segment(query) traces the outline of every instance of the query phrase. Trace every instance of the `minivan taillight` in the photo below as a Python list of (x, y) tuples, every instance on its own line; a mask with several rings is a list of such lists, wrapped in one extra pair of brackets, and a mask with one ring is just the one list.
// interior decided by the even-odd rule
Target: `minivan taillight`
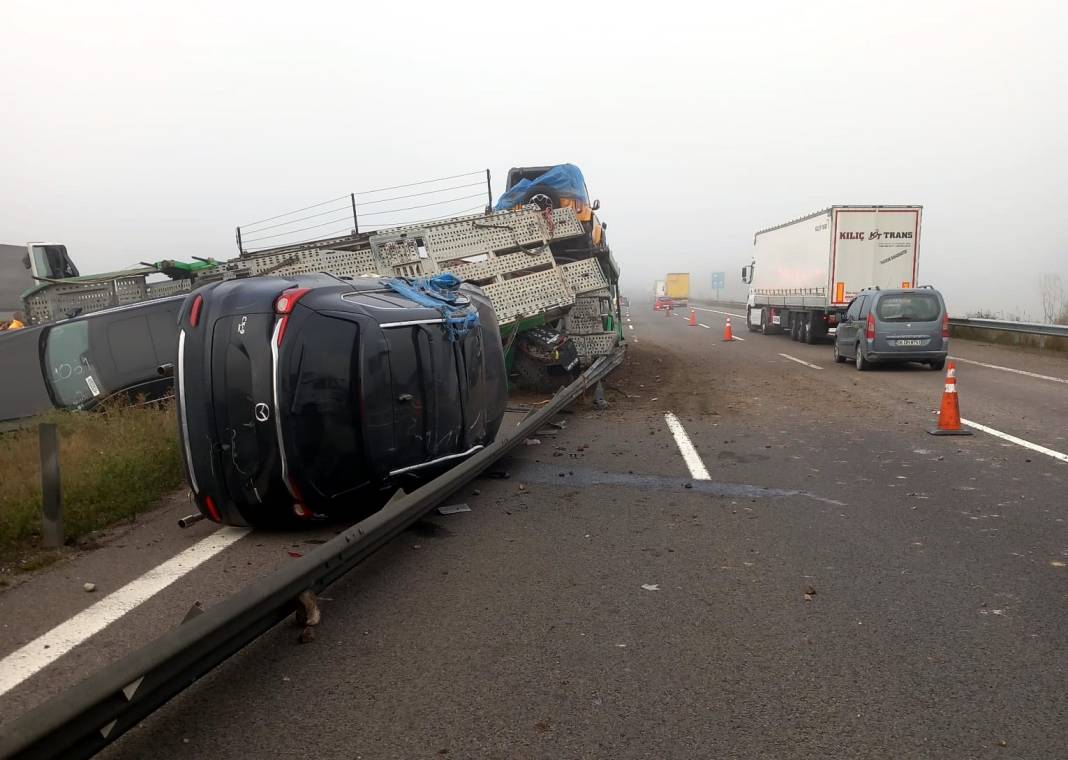
[(203, 298), (201, 295), (197, 295), (194, 299), (190, 311), (189, 318), (189, 322), (192, 327), (196, 327), (198, 323), (203, 303)]
[(289, 316), (292, 312), (296, 304), (310, 289), (306, 288), (294, 288), (285, 291), (277, 298), (274, 305), (276, 314), (280, 316), (277, 331), (276, 344), (281, 347)]
[(875, 329), (876, 323), (873, 313), (869, 313), (867, 317), (865, 338), (870, 341), (875, 339)]
[(949, 329), (949, 321), (948, 312), (944, 314), (942, 324), (942, 338), (948, 338), (950, 334)]

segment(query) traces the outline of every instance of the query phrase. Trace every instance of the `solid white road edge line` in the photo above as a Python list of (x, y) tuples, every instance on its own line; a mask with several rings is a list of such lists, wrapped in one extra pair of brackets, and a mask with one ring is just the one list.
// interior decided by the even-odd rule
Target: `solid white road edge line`
[(823, 369), (821, 366), (813, 364), (787, 354), (783, 353), (779, 353), (779, 355), (785, 358), (808, 367), (819, 370)]
[(953, 356), (946, 357), (953, 361), (961, 362), (1017, 374), (1044, 380), (1068, 384), (1068, 379), (1060, 378), (1016, 369)]
[(672, 433), (677, 446), (692, 477), (697, 480), (710, 480), (710, 476), (684, 428), (676, 416), (671, 412), (667, 412), (664, 419)]
[(732, 335), (732, 339), (736, 341), (740, 341), (744, 342), (746, 340), (745, 339), (735, 336)]
[(1045, 455), (1061, 461), (1068, 462), (1068, 454), (1062, 453), (1030, 442), (981, 424), (961, 418), (961, 422), (965, 425), (969, 426), (1020, 446)]
[(117, 590), (0, 660), (0, 695), (6, 693), (135, 608), (174, 582), (249, 533), (247, 528), (224, 527)]

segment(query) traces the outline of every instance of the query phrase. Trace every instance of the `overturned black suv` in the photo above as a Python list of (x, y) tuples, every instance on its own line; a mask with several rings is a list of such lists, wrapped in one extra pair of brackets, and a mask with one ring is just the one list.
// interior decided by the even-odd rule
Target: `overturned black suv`
[(507, 380), (501, 340), (493, 308), (481, 290), (446, 274), (423, 280), (372, 277), (349, 279), (317, 274), (288, 277), (261, 277), (210, 284), (189, 294), (180, 314), (176, 373), (180, 438), (189, 481), (201, 512), (216, 522), (233, 525), (280, 526), (299, 520), (335, 516), (361, 517), (381, 507), (399, 484), (433, 476), (493, 441), (503, 418), (507, 401)]

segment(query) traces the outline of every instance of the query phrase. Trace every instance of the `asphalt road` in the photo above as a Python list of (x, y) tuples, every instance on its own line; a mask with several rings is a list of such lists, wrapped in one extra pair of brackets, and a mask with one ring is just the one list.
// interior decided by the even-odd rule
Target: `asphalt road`
[[(931, 437), (943, 375), (920, 367), (863, 372), (831, 362), (830, 349), (737, 330), (738, 342), (722, 342), (723, 313), (698, 311), (702, 329), (634, 302), (628, 362), (610, 381), (608, 411), (578, 403), (564, 430), (510, 458), (508, 480), (486, 479), (451, 500), (468, 502), (472, 512), (429, 517), (326, 592), (317, 640), (301, 646), (296, 627), (281, 625), (216, 670), (103, 753), (107, 757), (542, 758), (1063, 757), (1068, 743), (1066, 616), (1068, 463), (983, 432), (963, 439)], [(1068, 452), (1068, 384), (963, 362), (957, 366), (963, 417), (1061, 453)], [(239, 541), (130, 615), (171, 623), (199, 588), (211, 602), (236, 579), (277, 562), (282, 549), (304, 539), (254, 534)], [(952, 354), (971, 360), (1068, 380), (1068, 360), (959, 341)], [(151, 629), (152, 624), (114, 624), (9, 695), (37, 693), (62, 681), (49, 674), (101, 639)], [(665, 419), (675, 414), (708, 478), (695, 477)], [(14, 591), (32, 599), (32, 582)], [(17, 629), (23, 640), (42, 624)]]

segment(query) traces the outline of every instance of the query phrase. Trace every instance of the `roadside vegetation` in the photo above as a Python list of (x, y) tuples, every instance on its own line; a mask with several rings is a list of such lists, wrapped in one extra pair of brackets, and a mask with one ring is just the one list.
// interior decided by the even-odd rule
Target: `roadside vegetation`
[(115, 403), (102, 410), (85, 413), (56, 412), (44, 416), (15, 431), (0, 434), (0, 572), (33, 569), (53, 559), (50, 553), (41, 551), (41, 485), (37, 422), (55, 422), (59, 431), (63, 526), (68, 546), (94, 531), (130, 519), (152, 507), (163, 494), (178, 487), (182, 480), (174, 410), (171, 403), (127, 406)]

